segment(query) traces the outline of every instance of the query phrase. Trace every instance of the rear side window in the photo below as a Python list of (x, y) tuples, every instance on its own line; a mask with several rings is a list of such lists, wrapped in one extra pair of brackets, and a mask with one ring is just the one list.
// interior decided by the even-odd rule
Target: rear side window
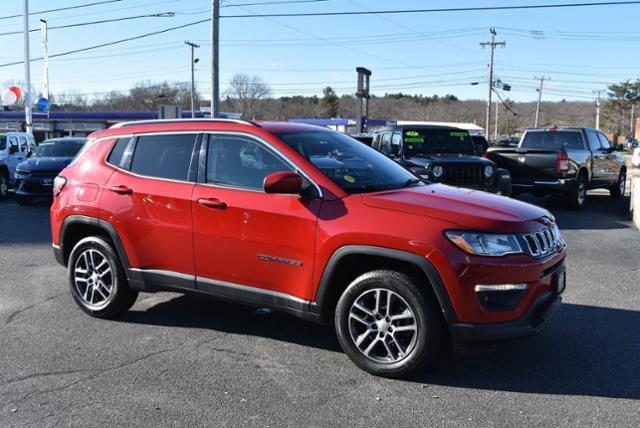
[(116, 142), (112, 150), (107, 159), (107, 162), (117, 167), (124, 167), (124, 163), (123, 163), (125, 151), (130, 141), (130, 138), (119, 138)]
[(133, 173), (153, 177), (186, 181), (188, 177), (192, 154), (196, 138), (196, 134), (176, 134), (174, 135), (164, 135), (142, 136), (138, 137), (133, 155), (130, 169)]
[(586, 130), (587, 139), (589, 143), (589, 145), (592, 151), (596, 151), (601, 149), (601, 145), (596, 132), (592, 130)]
[(580, 131), (535, 131), (526, 133), (522, 142), (521, 148), (541, 149), (550, 150), (556, 150), (561, 148), (570, 149), (583, 149), (584, 147), (582, 137)]

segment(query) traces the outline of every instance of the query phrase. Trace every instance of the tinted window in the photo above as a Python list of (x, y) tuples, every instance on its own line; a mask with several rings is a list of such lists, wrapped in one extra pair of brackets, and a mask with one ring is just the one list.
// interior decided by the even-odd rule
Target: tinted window
[(278, 137), (308, 160), (326, 176), (348, 193), (360, 193), (401, 188), (414, 182), (416, 177), (393, 160), (339, 132), (314, 130), (285, 132), (276, 133)]
[(602, 133), (597, 133), (599, 139), (602, 146), (602, 148), (606, 150), (611, 149), (612, 145), (611, 144), (605, 135), (601, 134)]
[(586, 134), (589, 145), (592, 151), (596, 151), (601, 149), (601, 145), (596, 132), (592, 130), (586, 130)]
[(128, 144), (130, 142), (130, 138), (119, 138), (116, 142), (112, 150), (107, 159), (107, 162), (115, 166), (120, 167), (124, 167), (123, 158), (124, 160), (124, 154)]
[(84, 144), (84, 140), (46, 140), (40, 144), (36, 150), (35, 155), (37, 157), (74, 157)]
[(265, 177), (271, 173), (285, 171), (292, 171), (292, 168), (260, 144), (248, 138), (239, 136), (212, 136), (208, 145), (207, 182), (209, 183), (239, 187), (251, 189), (262, 190)]
[(176, 134), (174, 135), (164, 135), (142, 136), (138, 137), (135, 147), (130, 170), (137, 174), (161, 178), (180, 180), (187, 180), (196, 134)]
[(435, 128), (431, 129), (425, 128), (405, 128), (403, 131), (404, 151), (407, 156), (420, 156), (434, 154), (465, 154), (476, 155), (475, 148), (468, 132), (463, 130), (455, 129), (441, 129)]
[(5, 150), (6, 148), (6, 140), (7, 142), (6, 136), (2, 135), (0, 135), (0, 150)]
[(521, 148), (526, 148), (552, 150), (556, 150), (561, 148), (570, 149), (583, 149), (584, 147), (582, 137), (580, 131), (566, 131), (546, 130), (544, 131), (530, 131), (526, 133), (522, 142)]

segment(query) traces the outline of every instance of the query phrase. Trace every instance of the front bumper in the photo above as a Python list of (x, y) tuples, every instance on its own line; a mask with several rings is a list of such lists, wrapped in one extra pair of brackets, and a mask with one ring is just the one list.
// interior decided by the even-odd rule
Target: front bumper
[(53, 196), (53, 181), (56, 176), (17, 176), (15, 182), (15, 193), (19, 196), (23, 196), (48, 198)]
[(524, 316), (516, 321), (486, 324), (477, 324), (455, 323), (449, 326), (452, 341), (456, 344), (468, 344), (493, 342), (509, 340), (528, 336), (538, 332), (547, 326), (561, 305), (562, 298), (556, 292), (547, 292), (538, 298), (531, 306)]
[(66, 264), (64, 258), (64, 253), (61, 246), (60, 245), (52, 244), (53, 253), (56, 260), (59, 264), (65, 267), (66, 267)]

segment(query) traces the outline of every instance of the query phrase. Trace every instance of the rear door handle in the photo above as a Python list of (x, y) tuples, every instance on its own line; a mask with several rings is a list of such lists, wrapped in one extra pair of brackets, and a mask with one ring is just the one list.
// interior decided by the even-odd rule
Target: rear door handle
[(123, 185), (118, 185), (116, 186), (111, 186), (110, 189), (113, 192), (122, 195), (129, 195), (133, 193), (133, 190)]
[(223, 210), (227, 208), (227, 203), (223, 202), (216, 198), (201, 198), (197, 199), (198, 204), (199, 204), (205, 207), (213, 209)]

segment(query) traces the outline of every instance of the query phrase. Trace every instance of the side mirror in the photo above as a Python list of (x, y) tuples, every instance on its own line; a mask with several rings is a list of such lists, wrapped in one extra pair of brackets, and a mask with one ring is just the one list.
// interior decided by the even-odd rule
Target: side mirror
[(475, 144), (476, 151), (479, 156), (482, 156), (486, 154), (488, 152), (483, 144)]
[(622, 144), (618, 144), (614, 146), (614, 151), (623, 151), (624, 149), (624, 145)]
[(263, 186), (266, 193), (279, 194), (300, 194), (303, 190), (303, 182), (302, 178), (299, 174), (283, 171), (285, 172), (277, 172), (267, 175), (264, 180)]
[(28, 153), (27, 151), (26, 157), (29, 158), (34, 154), (32, 153), (34, 152), (30, 151)]
[(389, 157), (395, 157), (399, 155), (400, 151), (400, 146), (398, 145), (392, 144), (390, 147)]

